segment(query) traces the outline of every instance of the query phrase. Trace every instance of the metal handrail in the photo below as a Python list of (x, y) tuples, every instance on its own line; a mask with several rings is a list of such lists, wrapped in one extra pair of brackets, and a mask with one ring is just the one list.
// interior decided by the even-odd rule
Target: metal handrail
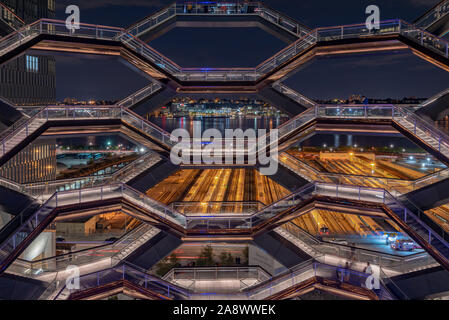
[[(9, 8), (7, 6), (0, 2), (0, 20), (2, 20), (9, 25), (15, 30), (19, 29), (25, 25), (25, 21), (22, 19)], [(10, 17), (11, 18), (13, 19), (11, 21)]]
[(427, 29), (428, 27), (447, 15), (449, 12), (449, 1), (447, 0), (442, 0), (441, 2), (437, 4), (425, 13), (414, 22), (415, 25), (423, 29)]
[[(279, 228), (288, 233), (316, 251), (323, 257), (328, 253), (320, 247), (315, 247), (318, 245), (333, 248), (338, 248), (339, 255), (337, 256), (341, 257), (341, 248), (349, 253), (348, 258), (350, 258), (354, 261), (365, 262), (360, 259), (356, 260), (358, 255), (374, 257), (373, 262), (378, 263), (381, 268), (387, 268), (402, 273), (406, 273), (402, 267), (404, 266), (406, 262), (415, 261), (418, 259), (424, 258), (425, 266), (433, 266), (437, 264), (426, 252), (413, 254), (405, 256), (401, 256), (372, 250), (364, 248), (354, 247), (347, 245), (336, 243), (326, 242), (316, 238), (292, 222), (289, 222)], [(314, 242), (314, 244), (306, 243), (304, 239), (305, 237)], [(393, 263), (387, 264), (382, 264), (384, 260), (393, 261)], [(298, 234), (291, 233), (291, 228), (293, 228)], [(412, 269), (409, 265), (409, 269)]]
[[(400, 34), (448, 58), (448, 43), (441, 39), (425, 31), (398, 19), (379, 22), (381, 28), (374, 33), (367, 29), (365, 24), (358, 24), (325, 28), (318, 28), (309, 32), (293, 43), (256, 67), (244, 70), (226, 69), (217, 70), (200, 68), (190, 72), (188, 68), (182, 68), (172, 61), (131, 34), (126, 29), (84, 24), (80, 24), (82, 30), (77, 33), (72, 33), (65, 28), (65, 22), (47, 19), (42, 19), (11, 34), (0, 41), (0, 47), (7, 47), (15, 43), (11, 38), (18, 37), (16, 41), (20, 44), (22, 40), (28, 36), (33, 37), (41, 33), (61, 34), (73, 36), (103, 38), (119, 41), (144, 55), (161, 68), (166, 70), (182, 80), (196, 79), (209, 81), (246, 80), (255, 81), (280, 65), (288, 61), (299, 53), (322, 41), (350, 38), (395, 34)], [(424, 36), (434, 40), (430, 42), (423, 39)], [(56, 26), (62, 30), (55, 30)], [(53, 25), (49, 29), (47, 25)], [(112, 35), (104, 35), (105, 32)]]

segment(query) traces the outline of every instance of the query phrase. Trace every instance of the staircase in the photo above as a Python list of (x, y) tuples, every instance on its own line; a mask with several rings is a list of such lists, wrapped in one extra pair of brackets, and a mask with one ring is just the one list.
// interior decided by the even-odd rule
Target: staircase
[(410, 117), (395, 117), (393, 120), (406, 130), (413, 135), (424, 141), (427, 145), (436, 151), (444, 155), (449, 159), (449, 146), (447, 143), (447, 139), (445, 134), (438, 132), (436, 128), (429, 130), (431, 128), (426, 126), (422, 121), (418, 121)]
[(299, 248), (315, 259), (316, 259), (322, 256), (322, 254), (311, 246), (308, 245), (297, 237), (292, 234), (284, 228), (283, 227), (279, 227), (274, 230), (274, 231), (297, 246)]
[(139, 229), (137, 232), (137, 236), (135, 240), (133, 241), (127, 246), (120, 250), (117, 254), (113, 256), (113, 260), (114, 259), (121, 261), (123, 260), (129, 255), (142, 245), (148, 241), (161, 231), (147, 224), (143, 224)]
[(36, 118), (31, 121), (26, 123), (18, 130), (3, 139), (1, 143), (1, 151), (0, 155), (3, 156), (10, 151), (20, 143), (27, 137), (32, 134), (43, 125), (47, 120)]

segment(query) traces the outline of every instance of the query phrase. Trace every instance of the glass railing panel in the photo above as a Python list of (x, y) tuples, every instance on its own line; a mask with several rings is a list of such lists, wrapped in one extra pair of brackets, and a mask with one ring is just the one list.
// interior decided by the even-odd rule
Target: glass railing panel
[(103, 39), (114, 40), (119, 34), (123, 33), (123, 29), (112, 27), (84, 24), (80, 24), (80, 28), (75, 30), (73, 33), (72, 30), (67, 29), (65, 22), (61, 21), (42, 19), (40, 21), (39, 32), (43, 33), (61, 35), (68, 35), (78, 37), (94, 38)]
[(251, 228), (251, 219), (247, 217), (235, 216), (224, 216), (207, 215), (203, 216), (194, 217), (190, 216), (186, 218), (186, 228), (193, 230), (206, 230), (229, 229), (247, 229)]
[(210, 202), (175, 202), (170, 204), (170, 207), (174, 210), (189, 216), (209, 214), (222, 214), (226, 215), (231, 214), (253, 214), (259, 211), (263, 206), (263, 204), (259, 202), (231, 202), (233, 201), (225, 202), (214, 201)]
[(256, 67), (256, 72), (260, 74), (264, 74), (272, 70), (281, 64), (289, 60), (296, 55), (301, 52), (309, 48), (316, 43), (316, 39), (313, 33), (308, 34), (274, 56), (260, 64), (260, 65)]
[(268, 297), (281, 291), (289, 288), (297, 284), (307, 280), (315, 276), (314, 265), (312, 261), (308, 261), (301, 264), (272, 279), (268, 280), (263, 284), (249, 289), (247, 293), (249, 299), (254, 300), (260, 300)]
[[(0, 261), (3, 263), (5, 259), (9, 257), (16, 249), (40, 224), (57, 206), (56, 198), (55, 196), (51, 198), (39, 208), (29, 218), (22, 222), (18, 228), (14, 230), (8, 238), (2, 244), (0, 248)], [(14, 219), (8, 224), (14, 224), (18, 220)], [(9, 226), (7, 225), (1, 230), (4, 230)]]
[(124, 108), (128, 108), (132, 106), (138, 102), (141, 101), (155, 92), (161, 88), (161, 85), (157, 83), (152, 83), (146, 87), (143, 88), (137, 92), (121, 101), (116, 105), (123, 107)]
[(136, 116), (123, 108), (122, 113), (122, 120), (154, 138), (160, 141), (165, 143), (169, 142), (169, 134), (164, 132), (160, 129), (148, 122)]
[(280, 138), (296, 129), (313, 120), (316, 118), (315, 111), (316, 113), (315, 108), (311, 108), (296, 116), (290, 120), (278, 127), (278, 132), (279, 138)]
[(389, 21), (384, 21), (380, 22), (380, 29), (374, 29), (370, 31), (366, 26), (366, 24), (359, 24), (355, 25), (341, 26), (326, 28), (318, 28), (317, 31), (318, 41), (328, 41), (344, 39), (352, 38), (356, 38), (364, 36), (372, 36), (399, 33), (400, 24), (399, 20), (391, 20)]
[(394, 105), (322, 105), (317, 107), (316, 113), (317, 117), (330, 118), (385, 118), (389, 119), (393, 118), (394, 112)]
[(421, 29), (416, 28), (416, 26), (410, 24), (404, 21), (401, 21), (401, 34), (406, 37), (421, 45), (434, 51), (448, 58), (448, 42), (432, 34)]
[(165, 205), (154, 200), (150, 198), (144, 194), (137, 191), (133, 189), (128, 186), (123, 186), (123, 196), (138, 202), (142, 207), (149, 211), (158, 215), (163, 218), (180, 225), (185, 227), (186, 223), (186, 217), (179, 213), (171, 209)]
[(6, 6), (4, 4), (0, 3), (0, 20), (2, 20), (9, 25), (15, 30), (19, 29), (25, 25), (25, 22), (20, 18)]
[[(267, 281), (265, 285), (257, 286), (253, 289), (250, 288), (247, 294), (249, 299), (263, 299), (278, 293), (304, 281), (316, 276), (331, 280), (337, 281), (343, 283), (347, 283), (354, 286), (366, 288), (366, 280), (371, 275), (349, 269), (313, 262), (309, 262), (288, 270), (285, 274), (278, 277), (274, 280)], [(393, 297), (382, 282), (380, 289), (373, 291), (378, 297), (382, 297), (382, 299), (392, 299)]]
[[(121, 261), (111, 261), (110, 258), (118, 256), (123, 250), (128, 248), (133, 245), (135, 246), (134, 250), (139, 246), (134, 243), (140, 238), (149, 234), (153, 236), (159, 232), (158, 230), (147, 224), (142, 224), (126, 234), (112, 244), (104, 245), (79, 251), (73, 252), (58, 256), (31, 262), (18, 259), (8, 268), (8, 271), (28, 277), (41, 277), (43, 274), (48, 273), (57, 272), (65, 270), (67, 266), (72, 265), (81, 266), (102, 261), (101, 265), (109, 264), (112, 265)], [(133, 250), (127, 252), (128, 256)]]
[(136, 25), (126, 31), (135, 36), (139, 36), (140, 34), (148, 31), (155, 26), (167, 20), (173, 16), (175, 15), (175, 11), (174, 6), (170, 6), (170, 7), (162, 10), (154, 14)]
[(54, 181), (42, 183), (36, 183), (23, 185), (26, 191), (31, 195), (36, 198), (46, 195), (51, 195), (56, 192), (73, 190), (85, 188), (91, 188), (95, 186), (103, 184), (113, 176), (105, 175), (107, 176), (91, 176), (82, 178), (70, 179), (59, 181)]
[(15, 48), (25, 42), (32, 39), (39, 34), (40, 24), (41, 23), (38, 21), (30, 25), (24, 27), (12, 33), (5, 37), (0, 40), (0, 53), (3, 54)]
[(260, 4), (256, 2), (247, 2), (243, 3), (233, 2), (196, 2), (192, 1), (190, 2), (180, 3), (176, 3), (176, 14), (193, 14), (202, 15), (206, 14), (211, 15), (221, 15), (240, 14), (249, 15), (253, 14), (257, 14), (260, 7)]
[(427, 28), (434, 23), (446, 16), (447, 13), (449, 13), (449, 1), (445, 1), (430, 10), (415, 23), (416, 26), (422, 29), (426, 29)]
[(430, 123), (419, 117), (415, 114), (408, 110), (404, 108), (395, 108), (395, 118), (393, 119), (400, 125), (413, 134), (419, 137), (426, 137), (431, 139), (425, 139), (427, 144), (434, 149), (442, 153), (447, 156), (449, 153), (449, 138), (447, 134), (434, 126)]
[(313, 101), (302, 95), (290, 88), (281, 83), (276, 83), (272, 85), (274, 89), (283, 94), (302, 105), (308, 108), (314, 107), (318, 105)]
[(263, 209), (256, 214), (251, 218), (253, 227), (264, 221), (272, 218), (281, 212), (294, 206), (300, 203), (313, 196), (313, 192), (315, 191), (315, 185), (307, 185), (296, 192), (268, 206)]

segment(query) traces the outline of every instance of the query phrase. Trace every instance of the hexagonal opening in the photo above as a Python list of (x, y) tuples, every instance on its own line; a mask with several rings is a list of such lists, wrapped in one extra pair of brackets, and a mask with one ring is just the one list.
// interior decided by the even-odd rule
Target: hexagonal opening
[(254, 67), (275, 54), (287, 46), (287, 44), (268, 33), (258, 28), (250, 27), (222, 28), (182, 28), (176, 27), (159, 38), (151, 41), (149, 45), (184, 68), (197, 67), (205, 68), (209, 67), (220, 68), (243, 67), (249, 68)]
[(180, 96), (173, 99), (151, 113), (147, 114), (146, 118), (168, 132), (172, 132), (175, 129), (182, 128), (188, 130), (192, 136), (194, 125), (197, 129), (200, 124), (202, 132), (210, 128), (218, 129), (223, 135), (225, 129), (272, 129), (277, 127), (289, 120), (289, 116), (274, 105), (259, 97), (255, 96), (241, 96), (237, 95), (227, 96), (207, 96), (203, 97), (197, 96)]
[[(288, 78), (283, 82), (288, 86), (309, 98), (320, 103), (371, 103), (418, 104), (434, 95), (447, 89), (449, 81), (449, 73), (409, 52), (392, 52), (383, 54), (345, 55), (323, 59), (315, 59)], [(366, 102), (364, 98), (369, 98)]]
[[(97, 176), (108, 176), (113, 174), (138, 158), (148, 150), (146, 146), (135, 141), (123, 134), (100, 133), (87, 135), (82, 133), (73, 135), (74, 128), (66, 128), (68, 129), (56, 132), (50, 129), (23, 149), (0, 168), (0, 175), (5, 178), (21, 184), (82, 178)], [(89, 182), (79, 179), (80, 184)], [(75, 187), (76, 183), (72, 180), (71, 184)]]
[(25, 54), (11, 61), (0, 68), (0, 73), (4, 80), (0, 89), (0, 96), (17, 105), (46, 105), (59, 103), (68, 105), (79, 104), (98, 104), (111, 105), (136, 92), (150, 83), (148, 76), (137, 70), (120, 57), (69, 53), (55, 53), (51, 55), (37, 50), (28, 50)]
[[(378, 136), (358, 133), (334, 134), (317, 133), (287, 151), (287, 153), (304, 163), (312, 169), (322, 173), (391, 179), (398, 180), (413, 181), (446, 169), (447, 166), (418, 146), (397, 132), (393, 134), (382, 134), (382, 140)], [(373, 179), (373, 188), (378, 186)]]

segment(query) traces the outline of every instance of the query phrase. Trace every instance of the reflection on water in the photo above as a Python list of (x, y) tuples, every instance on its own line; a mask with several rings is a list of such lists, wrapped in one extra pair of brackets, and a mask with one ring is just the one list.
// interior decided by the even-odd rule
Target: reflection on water
[(219, 130), (223, 135), (226, 129), (235, 129), (239, 128), (243, 130), (250, 129), (272, 129), (277, 127), (288, 120), (288, 118), (274, 117), (249, 118), (243, 117), (230, 118), (218, 117), (190, 118), (191, 117), (168, 118), (163, 116), (161, 117), (151, 117), (148, 119), (166, 131), (171, 132), (175, 129), (183, 128), (189, 131), (192, 136), (193, 134), (193, 129), (199, 130), (200, 128), (202, 133), (203, 132), (208, 129), (214, 128)]

